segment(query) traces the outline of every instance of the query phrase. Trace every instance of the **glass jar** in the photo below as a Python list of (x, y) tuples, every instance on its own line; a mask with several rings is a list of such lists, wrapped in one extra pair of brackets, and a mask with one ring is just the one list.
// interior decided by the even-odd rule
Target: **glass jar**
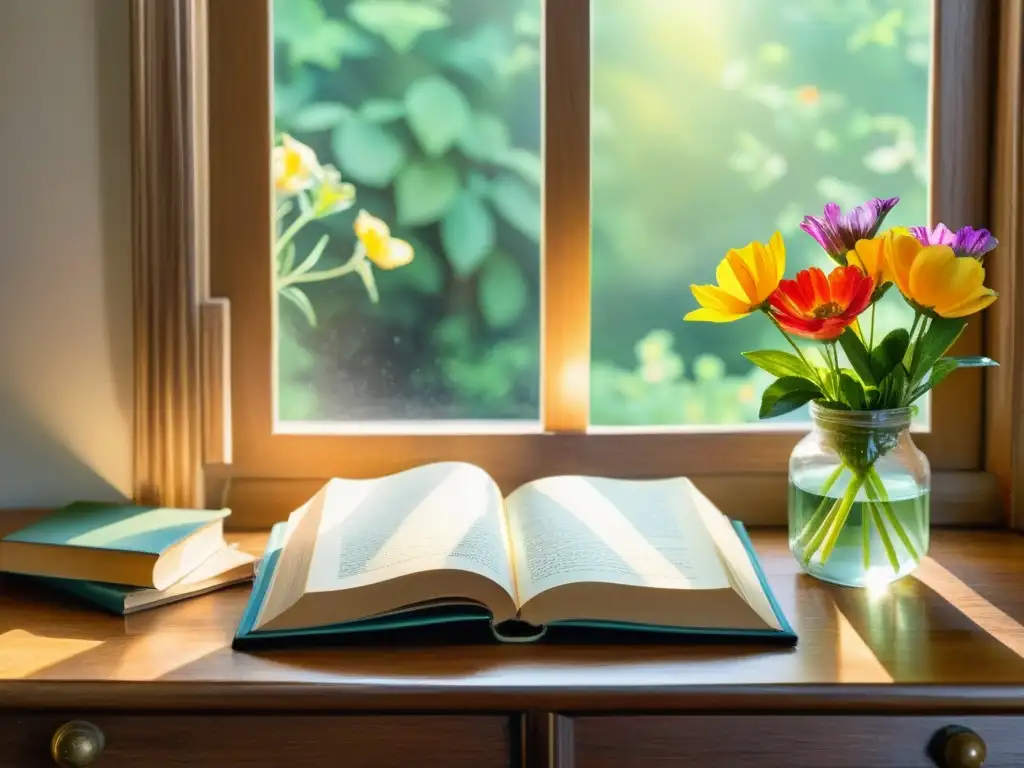
[(824, 580), (845, 586), (868, 587), (885, 585), (912, 572), (928, 550), (930, 515), (930, 471), (927, 459), (914, 443), (910, 432), (911, 408), (870, 411), (842, 411), (811, 403), (813, 430), (794, 447), (789, 464), (789, 547), (805, 572)]

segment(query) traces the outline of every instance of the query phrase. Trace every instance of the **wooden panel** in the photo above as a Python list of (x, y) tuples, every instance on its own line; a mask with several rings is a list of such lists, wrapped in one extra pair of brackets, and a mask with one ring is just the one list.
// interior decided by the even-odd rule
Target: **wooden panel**
[(132, 30), (132, 131), (133, 313), (135, 377), (134, 496), (140, 502), (190, 507), (198, 505), (201, 492), (201, 427), (198, 343), (198, 263), (204, 232), (195, 215), (205, 207), (198, 203), (197, 166), (205, 147), (196, 145), (196, 83), (205, 73), (194, 66), (203, 62), (192, 41), (203, 28), (202, 18), (191, 0), (133, 0), (130, 6)]
[[(378, 638), (360, 647), (295, 649), (252, 653), (231, 652), (230, 643), (250, 591), (244, 585), (123, 619), (105, 615), (21, 578), (0, 578), (0, 710), (130, 708), (139, 710), (356, 711), (535, 711), (796, 712), (881, 713), (1024, 713), (1024, 590), (1020, 590), (1020, 563), (1024, 561), (1024, 539), (1017, 534), (935, 531), (929, 556), (918, 573), (881, 594), (837, 587), (800, 575), (782, 532), (754, 532), (753, 539), (778, 601), (802, 639), (795, 649), (757, 644), (702, 643), (611, 645), (461, 646), (388, 643)], [(249, 551), (261, 552), (265, 534), (241, 536), (240, 541)]]
[(973, 729), (984, 739), (989, 753), (985, 768), (1017, 768), (1024, 763), (1024, 717), (890, 717), (744, 716), (664, 717), (587, 717), (574, 719), (574, 768), (656, 768), (694, 766), (728, 766), (732, 768), (760, 768), (768, 766), (800, 768), (936, 768), (927, 750), (935, 734), (948, 725), (960, 725)]
[[(953, 228), (969, 225), (977, 227), (989, 225), (988, 186), (990, 179), (988, 163), (992, 139), (991, 112), (995, 51), (993, 44), (995, 2), (961, 2), (957, 0), (934, 0), (935, 21), (932, 68), (931, 170), (930, 175), (931, 201), (929, 214), (933, 224), (941, 222)], [(931, 458), (941, 460), (943, 469), (956, 456), (958, 469), (980, 469), (982, 463), (983, 369), (964, 370), (950, 377), (932, 392), (933, 432), (920, 445)], [(971, 355), (982, 353), (983, 321), (975, 316), (954, 346), (952, 354)]]
[(500, 717), (442, 716), (341, 717), (319, 716), (288, 717), (192, 716), (166, 715), (142, 716), (78, 713), (61, 716), (14, 716), (0, 720), (0, 768), (52, 768), (53, 762), (48, 753), (52, 733), (65, 721), (85, 718), (103, 730), (107, 747), (96, 764), (97, 768), (167, 768), (191, 765), (227, 768), (401, 768), (413, 764), (420, 768), (507, 768), (511, 763), (509, 719)]
[(1003, 0), (999, 5), (999, 60), (995, 112), (996, 130), (992, 156), (993, 228), (1000, 242), (998, 249), (985, 260), (990, 284), (1000, 295), (1000, 299), (985, 313), (986, 353), (1001, 363), (1001, 367), (986, 373), (986, 468), (998, 477), (1008, 521), (1014, 527), (1024, 530), (1024, 490), (1020, 485), (1024, 476), (1024, 420), (1019, 417), (1024, 407), (1024, 243), (1024, 85), (1024, 0)]

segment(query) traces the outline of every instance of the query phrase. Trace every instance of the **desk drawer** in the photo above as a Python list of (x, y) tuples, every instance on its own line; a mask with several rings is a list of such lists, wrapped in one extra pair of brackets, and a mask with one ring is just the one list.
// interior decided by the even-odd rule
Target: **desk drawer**
[(731, 768), (935, 768), (936, 764), (928, 755), (928, 745), (938, 731), (952, 724), (971, 728), (983, 739), (988, 750), (984, 768), (1021, 768), (1024, 764), (1024, 716), (945, 717), (873, 716), (706, 716), (585, 717), (573, 718), (571, 729), (575, 768), (683, 768), (687, 766), (727, 766)]
[(508, 768), (511, 762), (509, 721), (508, 717), (429, 716), (218, 715), (136, 715), (73, 713), (66, 716), (0, 714), (0, 768), (54, 768), (49, 752), (52, 735), (65, 721), (85, 719), (99, 727), (105, 736), (105, 749), (92, 768), (181, 768), (185, 766), (226, 768), (400, 768), (411, 765), (421, 768)]

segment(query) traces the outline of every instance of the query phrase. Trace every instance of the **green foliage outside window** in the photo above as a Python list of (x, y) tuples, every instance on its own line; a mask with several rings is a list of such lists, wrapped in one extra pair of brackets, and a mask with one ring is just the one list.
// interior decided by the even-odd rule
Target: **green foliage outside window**
[[(723, 424), (755, 422), (763, 382), (739, 352), (777, 341), (746, 326), (725, 334), (683, 323), (691, 283), (708, 283), (726, 248), (782, 230), (790, 246), (790, 272), (821, 261), (820, 251), (796, 228), (804, 213), (819, 213), (828, 199), (847, 207), (874, 195), (903, 197), (894, 226), (925, 219), (927, 189), (927, 93), (931, 2), (919, 0), (594, 0), (594, 212), (592, 422), (605, 425)], [(355, 207), (305, 227), (297, 242), (300, 254), (332, 235), (320, 267), (339, 267), (351, 255), (354, 216), (368, 209), (416, 250), (409, 266), (376, 274), (380, 303), (369, 303), (360, 281), (328, 281), (307, 286), (318, 322), (314, 329), (290, 303), (280, 308), (280, 417), (284, 419), (537, 418), (539, 412), (540, 154), (540, 0), (275, 0), (275, 127), (309, 146), (359, 189)]]

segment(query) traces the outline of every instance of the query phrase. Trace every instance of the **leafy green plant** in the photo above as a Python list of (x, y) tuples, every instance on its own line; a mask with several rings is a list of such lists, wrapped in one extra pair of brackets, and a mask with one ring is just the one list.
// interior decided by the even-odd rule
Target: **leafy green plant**
[[(379, 277), (391, 300), (356, 317), (343, 305), (347, 292), (313, 289), (308, 298), (321, 317), (320, 328), (299, 332), (288, 341), (317, 350), (322, 363), (303, 373), (327, 391), (339, 361), (323, 358), (333, 347), (346, 358), (346, 368), (366, 382), (367, 391), (392, 390), (407, 402), (428, 402), (457, 418), (537, 416), (539, 356), (540, 121), (539, 0), (481, 3), (477, 0), (277, 0), (275, 7), (275, 119), (278, 130), (295, 135), (359, 186), (360, 204), (390, 222), (416, 253), (415, 262), (391, 275)], [(327, 221), (314, 220), (296, 237), (300, 250), (315, 251), (324, 236), (332, 237), (350, 221), (344, 214)], [(336, 323), (357, 324), (372, 320), (379, 328), (338, 344), (326, 343)], [(459, 323), (467, 329), (456, 344), (442, 343), (432, 329), (445, 322)], [(332, 272), (348, 270), (348, 256), (328, 243), (320, 254)], [(402, 339), (403, 356), (394, 360), (379, 339)], [(376, 383), (378, 378), (398, 365), (405, 374)], [(328, 398), (321, 398), (322, 418), (332, 417)], [(493, 393), (511, 392), (506, 401)]]

